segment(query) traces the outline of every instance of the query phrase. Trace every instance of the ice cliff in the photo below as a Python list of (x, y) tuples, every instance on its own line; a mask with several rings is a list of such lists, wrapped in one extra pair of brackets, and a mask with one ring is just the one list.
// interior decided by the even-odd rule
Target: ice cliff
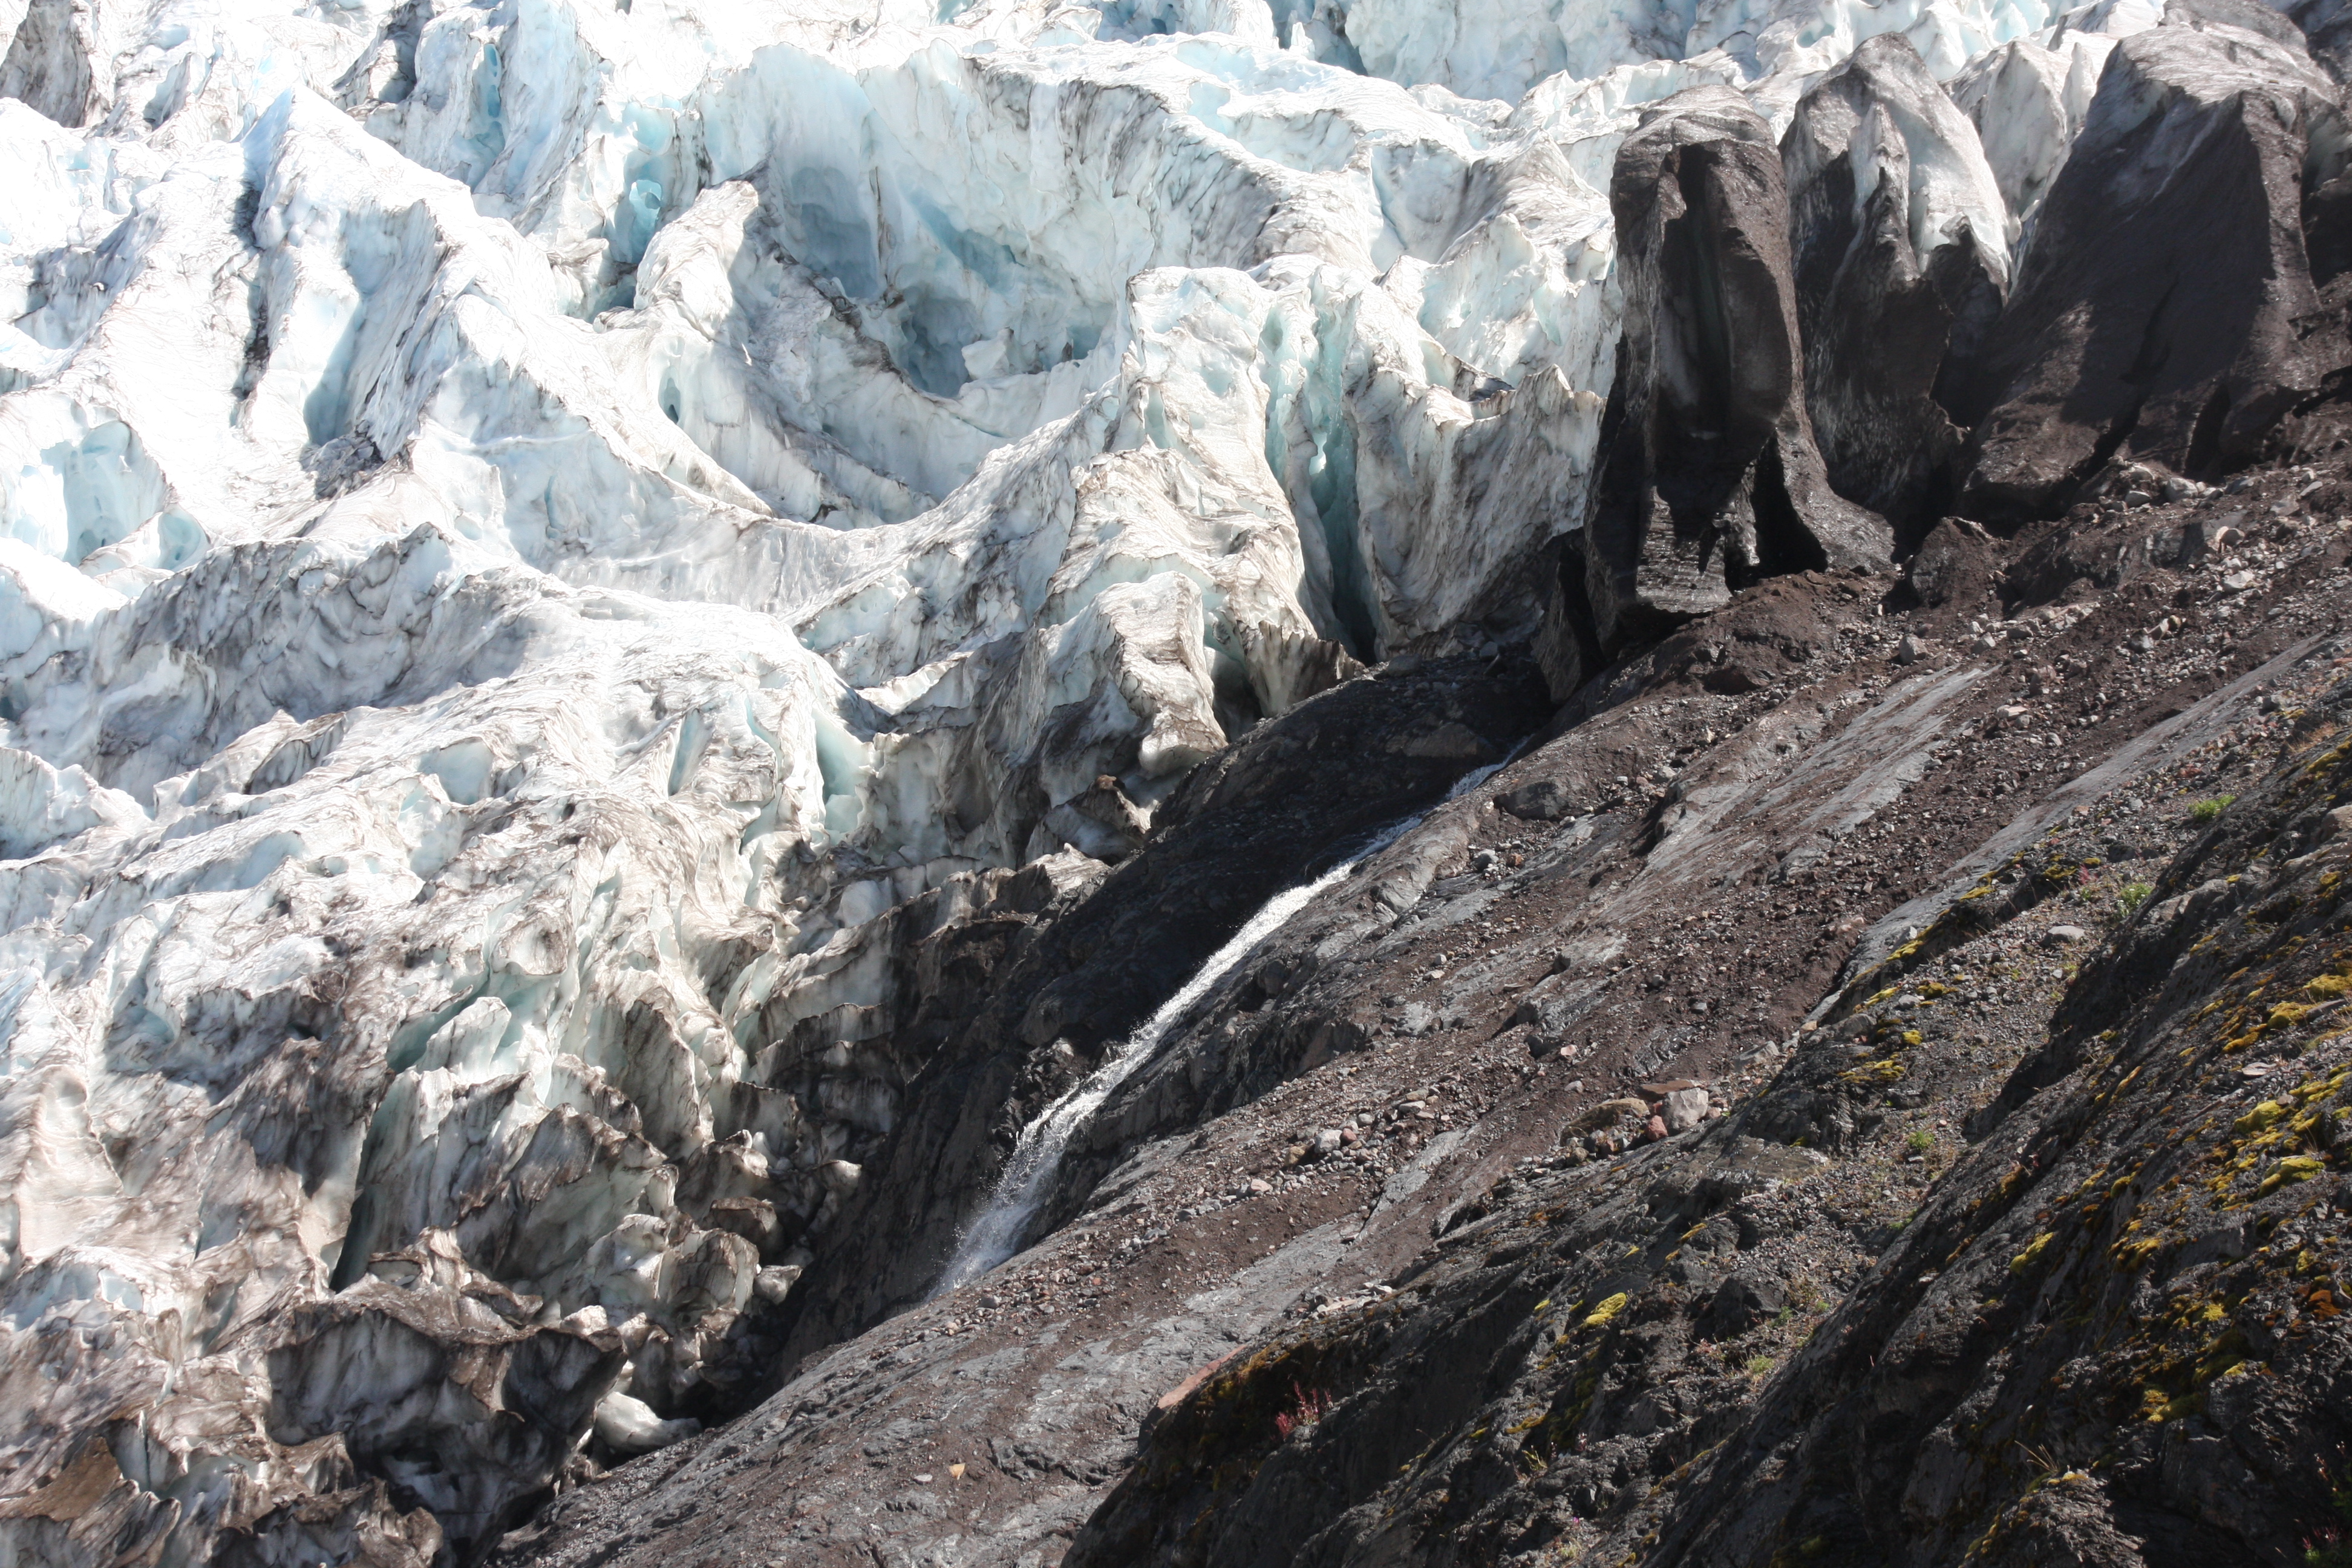
[[(1795, 324), (1833, 303), (1856, 232), (1901, 243), (1880, 270), (2006, 292), (2023, 236), (2078, 216), (2142, 121), (2089, 107), (2107, 56), (2158, 18), (2137, 0), (2063, 12), (2042, 0), (1114, 0), (760, 1), (7, 0), (0, 12), (0, 1563), (414, 1561), (471, 1553), (534, 1504), (591, 1434), (616, 1453), (660, 1446), (751, 1379), (746, 1325), (783, 1301), (893, 1121), (919, 1053), (879, 1026), (901, 958), (939, 931), (1067, 896), (1129, 854), (1193, 764), (1370, 662), (1528, 642), (1565, 540), (1600, 577), (1654, 521), (1588, 507), (1604, 466), (1639, 488), (1722, 367), (1660, 344), (1678, 263), (1619, 237), (1611, 170), (1651, 105), (1698, 87), (1734, 130), (1643, 129), (1664, 159), (1807, 136), (1829, 250), (1770, 261), (1758, 309), (1789, 329), (1776, 376), (1738, 380), (1761, 433), (1702, 502), (1765, 572), (1776, 549), (1884, 556), (1884, 525), (1854, 505), (1792, 545), (1754, 498), (1774, 486), (1898, 497), (1923, 481), (1870, 446), (1868, 418), (1927, 388), (1864, 386), (1809, 424)], [(1650, 423), (1603, 429), (1629, 366)], [(2068, 183), (2066, 152), (2088, 120), (2105, 163)], [(2340, 157), (2341, 122), (2313, 108), (2312, 158)], [(2309, 63), (2254, 62), (2313, 102)], [(1626, 626), (1665, 602), (1627, 577)], [(1723, 591), (1696, 555), (1687, 604)]]

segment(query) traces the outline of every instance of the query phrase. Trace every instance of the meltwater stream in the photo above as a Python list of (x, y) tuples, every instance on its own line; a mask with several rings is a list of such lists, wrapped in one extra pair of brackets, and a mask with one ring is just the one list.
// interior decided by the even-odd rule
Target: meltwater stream
[[(933, 1290), (936, 1296), (984, 1274), (1012, 1256), (1052, 1185), (1069, 1143), (1112, 1092), (1150, 1058), (1164, 1031), (1263, 940), (1327, 889), (1349, 876), (1363, 859), (1389, 845), (1422, 820), (1418, 814), (1382, 829), (1350, 858), (1317, 879), (1276, 893), (1141, 1026), (1119, 1043), (1092, 1075), (1056, 1100), (1024, 1127), (986, 1205), (960, 1237), (958, 1246)], [(1466, 773), (1448, 793), (1449, 801), (1475, 788), (1504, 764), (1496, 763)]]
[(1251, 950), (1326, 888), (1346, 877), (1361, 858), (1396, 836), (1391, 829), (1364, 851), (1311, 882), (1292, 887), (1275, 895), (1169, 999), (1148, 1020), (1121, 1041), (1097, 1068), (1025, 1126), (985, 1208), (966, 1229), (939, 1284), (939, 1291), (950, 1290), (987, 1271), (1013, 1254), (1024, 1231), (1051, 1186), (1070, 1141), (1111, 1093), (1148, 1059), (1165, 1029)]

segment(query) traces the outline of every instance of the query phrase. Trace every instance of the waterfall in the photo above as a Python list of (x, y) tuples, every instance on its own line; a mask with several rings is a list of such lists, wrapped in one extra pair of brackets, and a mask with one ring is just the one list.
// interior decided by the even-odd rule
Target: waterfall
[[(984, 1207), (965, 1228), (932, 1293), (942, 1294), (982, 1275), (1014, 1254), (1029, 1224), (1051, 1190), (1069, 1144), (1112, 1092), (1150, 1058), (1165, 1031), (1262, 941), (1326, 889), (1349, 876), (1364, 858), (1386, 847), (1422, 820), (1420, 814), (1383, 828), (1350, 858), (1313, 880), (1276, 893), (1141, 1026), (1120, 1041), (1089, 1077), (1055, 1100), (1025, 1126)], [(1498, 763), (1466, 773), (1447, 795), (1449, 801), (1476, 787), (1501, 766)]]

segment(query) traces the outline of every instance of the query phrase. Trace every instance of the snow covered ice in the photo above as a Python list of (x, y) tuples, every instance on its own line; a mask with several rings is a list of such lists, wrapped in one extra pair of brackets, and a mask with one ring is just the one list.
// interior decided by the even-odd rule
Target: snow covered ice
[(1802, 92), (1873, 35), (1902, 31), (1962, 110), (1911, 153), (1922, 253), (1954, 210), (1998, 251), (2022, 234), (2083, 119), (2106, 48), (2156, 16), (2134, 0), (2061, 14), (2031, 0), (1685, 4), (1685, 0), (496, 0), (496, 4), (15, 0), (0, 19), (0, 1563), (203, 1562), (233, 1533), (261, 1561), (425, 1561), (508, 1529), (593, 1431), (624, 1452), (682, 1436), (741, 1314), (782, 1300), (890, 1122), (908, 1063), (884, 1039), (892, 949), (988, 907), (1017, 868), (1118, 858), (1192, 763), (1368, 661), (1524, 634), (1535, 552), (1581, 521), (1619, 330), (1607, 172), (1643, 106), (1692, 85), (1735, 86), (1781, 132)]

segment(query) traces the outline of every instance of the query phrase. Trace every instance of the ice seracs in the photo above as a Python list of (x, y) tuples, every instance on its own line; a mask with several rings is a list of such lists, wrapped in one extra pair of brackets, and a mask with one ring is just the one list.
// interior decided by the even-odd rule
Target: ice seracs
[(1946, 406), (2005, 303), (2011, 268), (2007, 204), (1973, 130), (1902, 35), (1873, 37), (1801, 99), (1781, 148), (1789, 190), (1792, 274), (1805, 361), (1805, 400), (1832, 483), (1839, 492), (1913, 527), (1924, 526), (1943, 499), (1942, 475), (1965, 437)]
[[(1561, 559), (1590, 564), (1630, 637), (1672, 556), (1696, 605), (1759, 573), (1884, 548), (1853, 500), (1836, 364), (1801, 363), (1791, 328), (1760, 392), (1664, 328), (1704, 301), (1664, 234), (1621, 235), (1620, 146), (1705, 112), (1750, 174), (1777, 182), (1791, 126), (1816, 149), (1819, 259), (1869, 295), (1962, 259), (1998, 293), (2024, 236), (2080, 222), (2102, 168), (2069, 161), (2078, 129), (2108, 158), (2133, 132), (2091, 89), (2111, 48), (2174, 116), (2213, 97), (2219, 34), (2114, 43), (2157, 20), (2125, 0), (2061, 17), (2038, 4), (1465, 5), (1450, 0), (1153, 0), (1131, 5), (505, 0), (481, 5), (30, 0), (0, 31), (0, 1538), (21, 1562), (205, 1559), (233, 1538), (259, 1561), (470, 1552), (582, 1465), (669, 1442), (760, 1376), (761, 1334), (873, 1163), (945, 1024), (907, 1016), (898, 977), (944, 934), (1081, 900), (1203, 756), (1378, 659), (1523, 639), (1556, 605)], [(1611, 403), (1670, 411), (1738, 405), (1748, 440), (1679, 521), (1596, 502), (1596, 474), (1654, 479), (1664, 416), (1611, 426)], [(1786, 329), (1811, 298), (1785, 258), (1765, 259), (1757, 321)], [(58, 1486), (100, 1500), (70, 1518), (35, 1501)]]

